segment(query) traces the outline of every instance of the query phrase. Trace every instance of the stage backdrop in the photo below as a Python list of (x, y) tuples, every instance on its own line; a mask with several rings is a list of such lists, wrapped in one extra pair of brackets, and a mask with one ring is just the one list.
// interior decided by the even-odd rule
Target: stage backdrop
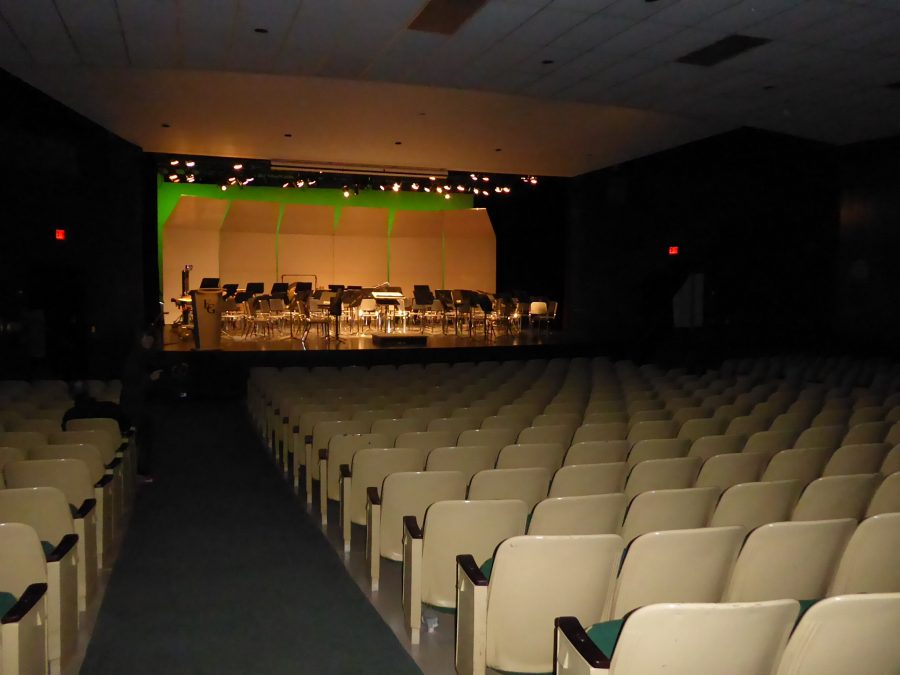
[(433, 288), (464, 288), (492, 292), (496, 291), (496, 241), (486, 210), (473, 208), (471, 195), (454, 194), (451, 199), (425, 193), (365, 191), (348, 199), (338, 190), (317, 189), (305, 190), (253, 187), (223, 192), (215, 185), (158, 183), (159, 262), (168, 323), (177, 316), (169, 299), (180, 296), (181, 271), (185, 265), (192, 264), (191, 285), (196, 288), (204, 276), (219, 277), (222, 284), (261, 281), (269, 288), (273, 281), (314, 281), (320, 288), (332, 283), (371, 286), (387, 281), (400, 286), (411, 298), (414, 284), (427, 284)]

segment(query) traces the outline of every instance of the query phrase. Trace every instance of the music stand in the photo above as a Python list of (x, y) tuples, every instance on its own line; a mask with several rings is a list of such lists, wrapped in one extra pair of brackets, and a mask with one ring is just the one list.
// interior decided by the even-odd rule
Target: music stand
[(225, 298), (235, 296), (238, 288), (238, 284), (226, 284), (222, 286), (225, 293)]
[(264, 282), (247, 282), (245, 292), (252, 296), (256, 295), (260, 295), (264, 293)]
[(289, 284), (285, 282), (275, 282), (272, 286), (270, 293), (270, 297), (275, 298), (280, 298), (287, 303), (288, 290)]
[[(339, 328), (342, 314), (343, 288), (335, 291), (333, 296), (330, 300), (329, 307), (329, 315), (335, 318), (335, 333), (334, 337), (335, 343), (345, 342), (340, 336)], [(330, 335), (325, 337), (326, 340), (330, 339)]]
[(200, 289), (210, 289), (219, 288), (219, 284), (220, 278), (211, 278), (203, 277), (200, 284)]

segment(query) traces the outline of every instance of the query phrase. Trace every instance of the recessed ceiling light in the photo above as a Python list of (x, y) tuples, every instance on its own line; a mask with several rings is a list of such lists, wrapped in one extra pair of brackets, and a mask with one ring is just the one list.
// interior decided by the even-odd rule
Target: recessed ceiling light
[(254, 32), (258, 33), (259, 34), (267, 34), (269, 33), (269, 29), (262, 27), (256, 27), (258, 28), (254, 28)]
[(544, 65), (550, 65), (555, 63), (556, 62), (552, 59), (545, 59), (540, 62)]
[(165, 123), (165, 122), (161, 124), (161, 127), (165, 128), (169, 128), (171, 126), (169, 123)]
[(284, 136), (286, 138), (290, 138), (292, 137), (292, 133), (285, 133)]
[(776, 86), (774, 85), (765, 85), (764, 87), (763, 85), (763, 90), (769, 91), (772, 90), (776, 89)]
[(398, 141), (400, 140), (394, 142), (395, 145), (402, 145), (402, 141)]
[(502, 150), (502, 148), (495, 148), (494, 152), (501, 152)]

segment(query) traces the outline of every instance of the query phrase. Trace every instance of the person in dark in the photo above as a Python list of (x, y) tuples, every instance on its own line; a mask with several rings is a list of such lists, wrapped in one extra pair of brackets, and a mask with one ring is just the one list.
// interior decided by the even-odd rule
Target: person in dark
[(131, 429), (131, 420), (119, 404), (109, 401), (99, 401), (90, 396), (82, 382), (74, 382), (73, 389), (74, 405), (63, 415), (62, 428), (66, 430), (68, 421), (72, 419), (99, 418), (110, 418), (116, 420), (123, 436), (127, 436)]
[(135, 423), (135, 441), (138, 452), (138, 473), (144, 483), (152, 482), (152, 449), (154, 437), (155, 417), (153, 410), (153, 401), (162, 372), (158, 362), (158, 353), (155, 347), (155, 339), (152, 332), (146, 331), (141, 335), (138, 343), (126, 359), (122, 379), (122, 390), (120, 396), (120, 404), (123, 410)]

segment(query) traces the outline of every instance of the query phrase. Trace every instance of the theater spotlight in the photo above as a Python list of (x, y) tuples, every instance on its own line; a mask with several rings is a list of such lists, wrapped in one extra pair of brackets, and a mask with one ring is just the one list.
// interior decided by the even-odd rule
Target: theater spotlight
[(426, 186), (426, 187), (423, 188), (425, 192), (429, 193), (431, 192), (431, 188)]
[(176, 166), (179, 164), (179, 160), (175, 159), (174, 159), (170, 161), (170, 165), (172, 166)]
[(449, 194), (445, 194), (444, 197), (447, 201), (448, 200), (451, 198), (451, 195)]
[(195, 161), (191, 160), (185, 162), (185, 166), (191, 168), (195, 166)]
[(291, 185), (290, 184), (289, 182), (285, 182), (282, 186), (282, 188), (287, 188)]
[(414, 183), (411, 184), (411, 189), (415, 191), (419, 190), (420, 187), (419, 184), (414, 182)]
[(397, 182), (395, 182), (392, 187), (392, 189), (394, 192), (398, 192), (400, 190), (401, 186), (401, 184)]
[(345, 187), (344, 185), (343, 192), (343, 197), (345, 198), (349, 198), (350, 194), (350, 192), (346, 185)]
[(384, 185), (383, 184), (378, 186), (381, 191), (385, 191), (386, 189)]
[(237, 163), (233, 165), (234, 170), (241, 170), (243, 167), (243, 165), (239, 163)]
[(458, 185), (457, 187), (457, 191), (460, 192), (464, 192), (465, 190), (465, 186), (461, 185)]
[(439, 194), (443, 193), (443, 188), (440, 186), (439, 185), (436, 189), (436, 192)]
[(222, 191), (226, 191), (227, 189), (227, 185), (224, 184), (220, 186), (220, 188)]

